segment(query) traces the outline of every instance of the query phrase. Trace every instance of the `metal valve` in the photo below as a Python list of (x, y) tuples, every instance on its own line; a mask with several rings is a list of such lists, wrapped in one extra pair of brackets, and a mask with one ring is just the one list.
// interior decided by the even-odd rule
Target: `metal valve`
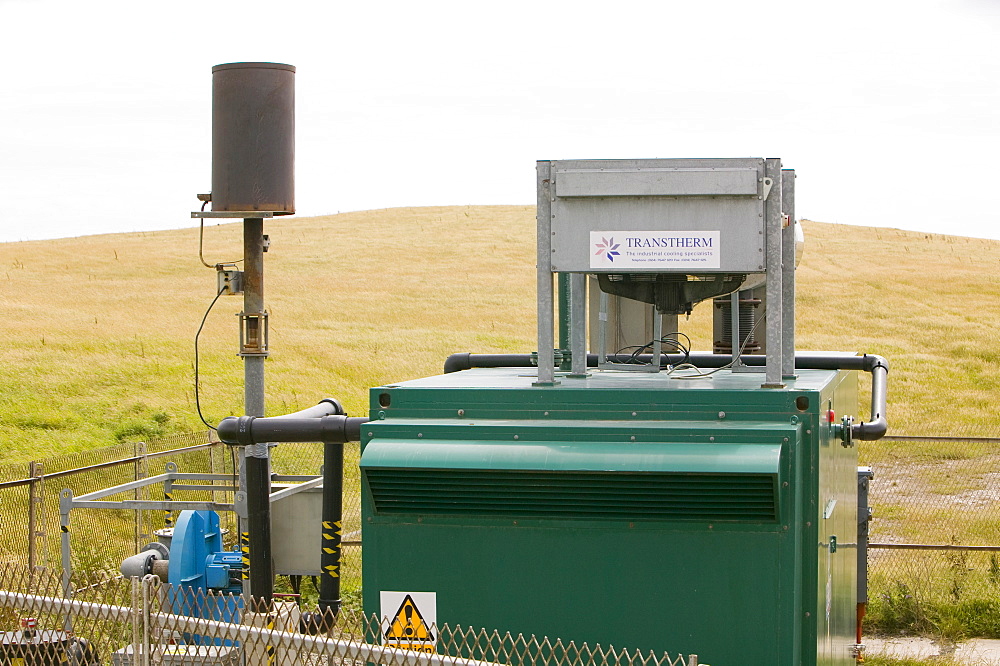
[(853, 437), (853, 430), (854, 416), (845, 416), (842, 418), (841, 433), (842, 446), (846, 448), (850, 448), (854, 446)]

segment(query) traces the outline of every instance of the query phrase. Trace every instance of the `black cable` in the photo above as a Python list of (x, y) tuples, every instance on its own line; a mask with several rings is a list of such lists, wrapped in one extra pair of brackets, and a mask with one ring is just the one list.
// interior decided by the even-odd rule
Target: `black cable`
[(208, 423), (204, 417), (200, 408), (199, 389), (199, 347), (198, 349), (199, 338), (205, 324), (208, 316), (218, 299), (225, 291), (224, 285), (218, 292), (206, 311), (200, 324), (195, 337), (194, 346), (195, 355), (194, 358), (194, 391), (197, 411), (200, 418), (205, 425), (213, 431), (217, 430), (217, 428)]
[[(235, 261), (212, 265), (208, 263), (204, 260), (203, 253), (204, 223), (204, 216), (200, 218), (199, 243), (199, 257), (202, 263), (206, 267), (218, 269), (219, 266), (225, 266), (230, 265), (235, 266), (245, 260), (241, 259)], [(201, 208), (203, 213), (209, 201), (204, 201)]]
[[(691, 340), (687, 335), (679, 331), (675, 331), (662, 336), (659, 341), (663, 345), (667, 346), (666, 352), (675, 351), (684, 355), (680, 363), (686, 363), (690, 356)], [(644, 345), (633, 345), (624, 347), (618, 350), (615, 354), (617, 356), (626, 352), (626, 350), (634, 350), (622, 364), (643, 364), (638, 358), (645, 350), (650, 349), (658, 342), (654, 339)], [(669, 336), (683, 336), (687, 341), (687, 346), (676, 339)]]
[[(713, 369), (707, 372), (703, 372), (695, 366), (688, 366), (698, 371), (698, 375), (690, 375), (684, 376), (678, 375), (674, 376), (679, 379), (698, 379), (710, 376), (722, 370), (728, 369), (734, 366), (738, 358), (742, 356), (747, 345), (761, 321), (766, 320), (767, 311), (766, 306), (763, 312), (754, 323), (739, 349), (728, 364)], [(675, 369), (681, 368), (684, 364), (678, 364)]]

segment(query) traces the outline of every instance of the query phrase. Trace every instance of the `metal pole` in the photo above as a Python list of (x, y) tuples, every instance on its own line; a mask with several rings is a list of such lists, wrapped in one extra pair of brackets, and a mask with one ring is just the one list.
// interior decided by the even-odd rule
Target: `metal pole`
[[(784, 349), (782, 343), (783, 326), (782, 253), (781, 165), (779, 159), (766, 159), (765, 164), (765, 177), (771, 179), (773, 186), (764, 204), (764, 228), (766, 248), (766, 292), (767, 296), (766, 329), (766, 367), (765, 382), (761, 388), (783, 388), (782, 373), (784, 366), (783, 359)], [(734, 350), (738, 343), (734, 338), (733, 344)]]
[[(268, 443), (243, 446), (244, 456), (240, 487), (247, 492), (247, 530), (249, 539), (250, 563), (249, 582), (252, 611), (269, 612), (272, 599), (273, 585), (270, 526), (270, 472)], [(264, 312), (263, 250), (264, 252), (263, 218), (246, 218), (244, 222), (244, 312), (250, 314)], [(248, 355), (244, 357), (245, 371), (245, 413), (249, 416), (264, 416), (264, 355)]]
[[(261, 313), (264, 309), (263, 258), (263, 218), (246, 218), (244, 222), (244, 309), (245, 313)], [(264, 356), (245, 356), (245, 410), (247, 416), (264, 416)]]
[(795, 172), (790, 169), (781, 169), (782, 212), (787, 216), (789, 226), (782, 228), (782, 305), (783, 309), (782, 316), (783, 334), (782, 332), (783, 357), (782, 374), (784, 379), (794, 379), (796, 375), (794, 367), (795, 343), (795, 220), (794, 190)]
[(553, 277), (551, 269), (551, 162), (539, 161), (537, 165), (537, 267), (537, 307), (538, 347), (537, 352), (538, 380), (534, 385), (543, 386), (551, 386), (557, 384), (554, 371), (553, 290)]

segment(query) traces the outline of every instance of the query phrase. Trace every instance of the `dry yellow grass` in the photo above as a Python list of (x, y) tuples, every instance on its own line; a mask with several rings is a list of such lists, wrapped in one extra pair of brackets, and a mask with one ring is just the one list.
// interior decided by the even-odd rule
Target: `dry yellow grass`
[[(367, 387), (439, 372), (446, 355), (457, 351), (526, 352), (534, 350), (534, 208), (526, 206), (393, 209), (267, 222), (272, 248), (265, 258), (266, 302), (271, 315), (272, 356), (267, 362), (267, 397), (271, 414), (304, 407), (327, 395), (341, 398), (353, 415), (366, 413)], [(48, 241), (0, 244), (0, 291), (6, 327), (0, 382), (0, 435), (7, 460), (27, 459), (173, 431), (199, 428), (192, 392), (193, 334), (214, 293), (215, 275), (198, 261), (197, 228), (175, 231), (94, 236)], [(798, 348), (882, 353), (892, 361), (890, 418), (893, 431), (948, 433), (959, 427), (994, 427), (991, 408), (997, 387), (1000, 251), (999, 242), (890, 230), (805, 222), (806, 254), (799, 270)], [(243, 367), (236, 356), (239, 297), (222, 297), (211, 315), (202, 336), (202, 406), (210, 422), (241, 411)], [(210, 263), (240, 257), (242, 225), (238, 222), (206, 228), (206, 258)], [(707, 307), (702, 307), (681, 329), (692, 334), (698, 348), (709, 348)]]

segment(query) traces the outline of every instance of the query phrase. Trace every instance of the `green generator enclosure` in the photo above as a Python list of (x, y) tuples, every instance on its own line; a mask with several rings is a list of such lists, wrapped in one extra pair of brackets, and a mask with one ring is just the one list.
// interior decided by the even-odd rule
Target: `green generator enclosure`
[(366, 612), (392, 617), (394, 610), (380, 607), (383, 594), (433, 593), (437, 625), (471, 627), (634, 650), (692, 654), (711, 666), (854, 664), (857, 555), (857, 456), (849, 438), (842, 438), (840, 416), (857, 411), (857, 371), (801, 370), (781, 388), (761, 388), (761, 374), (723, 369), (706, 378), (684, 379), (664, 373), (597, 372), (541, 387), (532, 368), (478, 368), (371, 389), (371, 420), (362, 429), (363, 596)]

